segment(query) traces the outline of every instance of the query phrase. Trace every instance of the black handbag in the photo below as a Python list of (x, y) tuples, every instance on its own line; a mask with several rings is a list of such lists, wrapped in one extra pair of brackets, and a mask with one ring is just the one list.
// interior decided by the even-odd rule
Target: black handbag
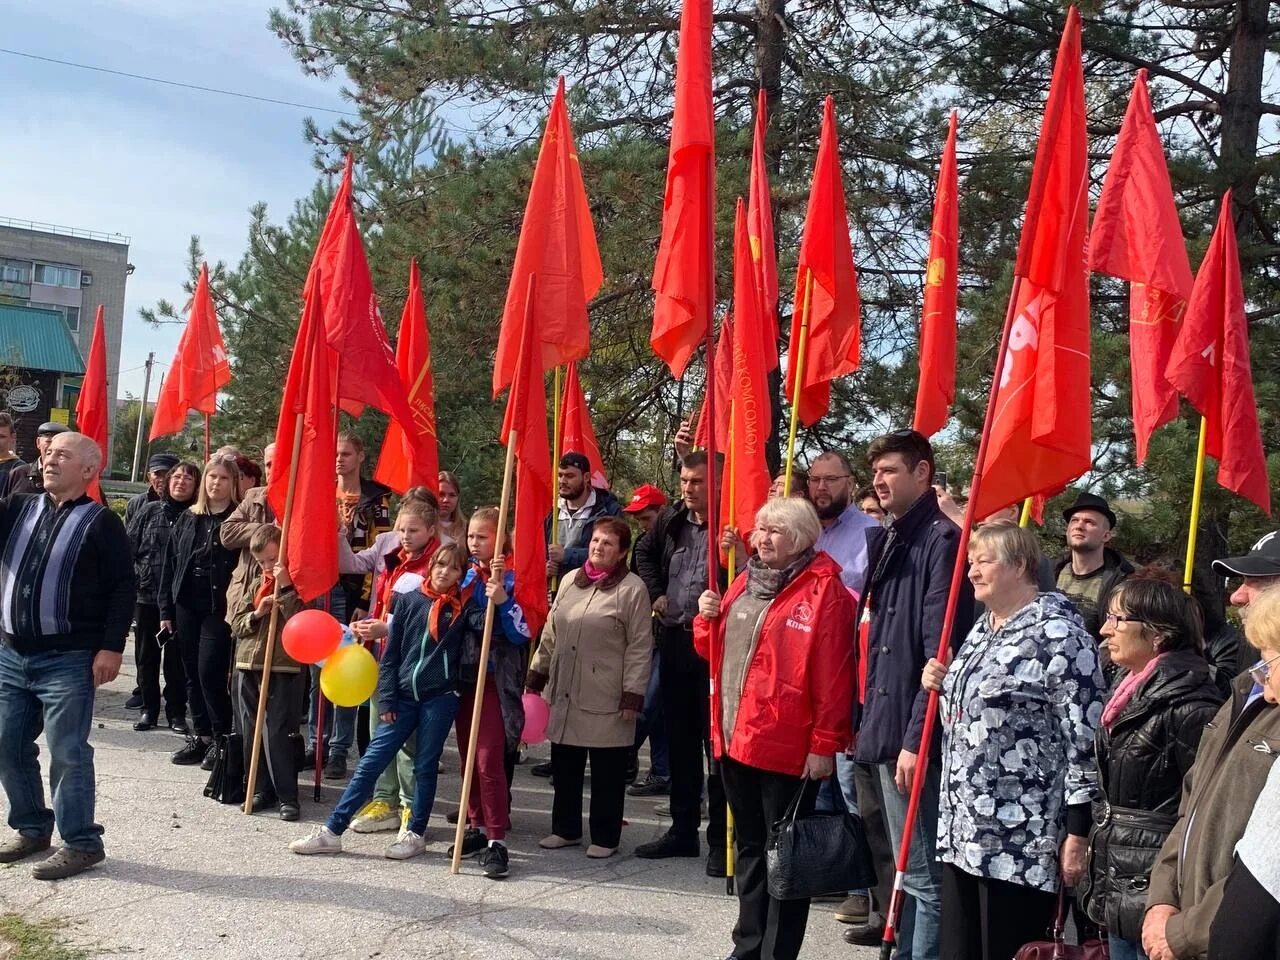
[(773, 825), (766, 848), (767, 885), (770, 896), (779, 900), (807, 899), (828, 894), (843, 894), (850, 890), (875, 887), (876, 877), (861, 818), (845, 812), (815, 812), (803, 817), (798, 815), (805, 790), (810, 788), (811, 781), (805, 780), (781, 819)]
[(228, 735), (219, 735), (216, 739), (216, 759), (203, 792), (205, 796), (225, 804), (242, 804), (245, 799), (245, 774), (242, 736), (236, 732)]

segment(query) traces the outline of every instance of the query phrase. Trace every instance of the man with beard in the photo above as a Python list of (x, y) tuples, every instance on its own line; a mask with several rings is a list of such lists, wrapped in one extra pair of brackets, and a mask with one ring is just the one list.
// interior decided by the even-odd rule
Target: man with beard
[(878, 524), (850, 501), (856, 486), (851, 465), (844, 456), (834, 451), (824, 451), (810, 465), (808, 480), (809, 495), (817, 510), (823, 530), (814, 549), (824, 551), (842, 567), (841, 580), (854, 595), (855, 601), (862, 591), (866, 578), (868, 557), (867, 530), (878, 528)]
[[(558, 490), (559, 496), (554, 515), (558, 526), (556, 542), (549, 545), (547, 571), (548, 578), (561, 577), (585, 564), (595, 521), (600, 516), (621, 516), (622, 507), (611, 492), (592, 487), (589, 481), (591, 470), (587, 457), (580, 452), (569, 451), (562, 456), (558, 465)], [(546, 524), (546, 536), (550, 541), (552, 517), (548, 517)]]
[[(1074, 504), (1062, 512), (1067, 525), (1066, 539), (1068, 550), (1057, 561), (1054, 570), (1056, 588), (1070, 600), (1082, 618), (1086, 628), (1099, 643), (1103, 615), (1107, 609), (1107, 600), (1115, 586), (1134, 572), (1134, 566), (1110, 545), (1115, 536), (1116, 516), (1105, 499), (1092, 493), (1081, 493)], [(1118, 670), (1103, 647), (1102, 661), (1108, 684), (1115, 681)]]

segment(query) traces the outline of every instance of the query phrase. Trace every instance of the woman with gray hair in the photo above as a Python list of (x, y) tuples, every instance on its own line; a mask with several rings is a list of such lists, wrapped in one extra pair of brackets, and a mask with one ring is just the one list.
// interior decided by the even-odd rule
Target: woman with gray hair
[(855, 614), (852, 597), (842, 584), (839, 565), (814, 547), (821, 529), (814, 506), (800, 497), (767, 500), (756, 515), (753, 539), (756, 552), (722, 599), (713, 590), (701, 594), (693, 641), (699, 654), (710, 662), (712, 682), (712, 739), (733, 817), (739, 918), (733, 932), (734, 956), (790, 960), (800, 954), (809, 910), (809, 900), (775, 900), (768, 893), (765, 848), (770, 827), (799, 795), (799, 816), (812, 812), (819, 780), (831, 776), (835, 754), (849, 746), (854, 675), (850, 629)]
[(1007, 960), (1025, 944), (1043, 938), (1052, 921), (1061, 885), (1072, 886), (1084, 876), (1091, 801), (1099, 790), (1093, 739), (1102, 714), (1104, 682), (1094, 641), (1071, 604), (1059, 593), (1039, 593), (1037, 582), (1041, 554), (1035, 536), (1008, 520), (998, 520), (974, 530), (969, 543), (969, 575), (976, 599), (987, 607), (948, 667), (931, 658), (923, 672), (924, 688), (941, 691), (942, 767), (937, 850), (942, 864), (941, 939), (944, 960)]

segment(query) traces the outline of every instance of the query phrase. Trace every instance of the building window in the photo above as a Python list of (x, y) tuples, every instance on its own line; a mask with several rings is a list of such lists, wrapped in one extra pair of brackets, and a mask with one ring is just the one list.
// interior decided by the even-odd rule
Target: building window
[(30, 296), (30, 288), (32, 269), (32, 262), (4, 258), (0, 258), (0, 294), (21, 299), (25, 299)]
[(42, 263), (35, 263), (34, 278), (35, 282), (48, 285), (79, 289), (81, 284), (80, 268)]
[(33, 301), (25, 304), (30, 307), (60, 312), (69, 330), (75, 333), (79, 328), (79, 317), (80, 311), (79, 307), (55, 304), (37, 302)]

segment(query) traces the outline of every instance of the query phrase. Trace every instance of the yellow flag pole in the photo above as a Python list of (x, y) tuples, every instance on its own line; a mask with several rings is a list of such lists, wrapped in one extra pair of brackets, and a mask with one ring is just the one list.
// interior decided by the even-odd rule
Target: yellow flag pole
[(806, 273), (798, 346), (793, 344), (796, 352), (796, 360), (795, 375), (793, 379), (792, 402), (786, 458), (783, 496), (791, 496), (793, 466), (798, 425), (799, 404), (803, 382), (804, 367), (809, 328), (809, 317), (813, 278), (812, 270)]
[[(729, 441), (726, 453), (728, 464), (729, 499), (727, 525), (731, 527), (735, 526), (736, 486), (736, 460), (733, 434), (734, 412), (735, 401), (731, 394), (728, 437)], [(734, 818), (731, 808), (726, 803), (726, 893), (734, 896), (735, 886)], [(731, 549), (728, 555), (727, 564), (728, 582), (732, 584), (736, 575), (736, 549)]]
[(1200, 425), (1193, 486), (1187, 547), (1184, 570), (1183, 589), (1188, 594), (1192, 593), (1192, 588), (1195, 554), (1201, 507), (1206, 449), (1207, 421), (1202, 415)]
[(1023, 502), (1020, 513), (1019, 526), (1022, 528), (1028, 528), (1031, 518), (1031, 513), (1033, 501), (1033, 497), (1028, 497)]

